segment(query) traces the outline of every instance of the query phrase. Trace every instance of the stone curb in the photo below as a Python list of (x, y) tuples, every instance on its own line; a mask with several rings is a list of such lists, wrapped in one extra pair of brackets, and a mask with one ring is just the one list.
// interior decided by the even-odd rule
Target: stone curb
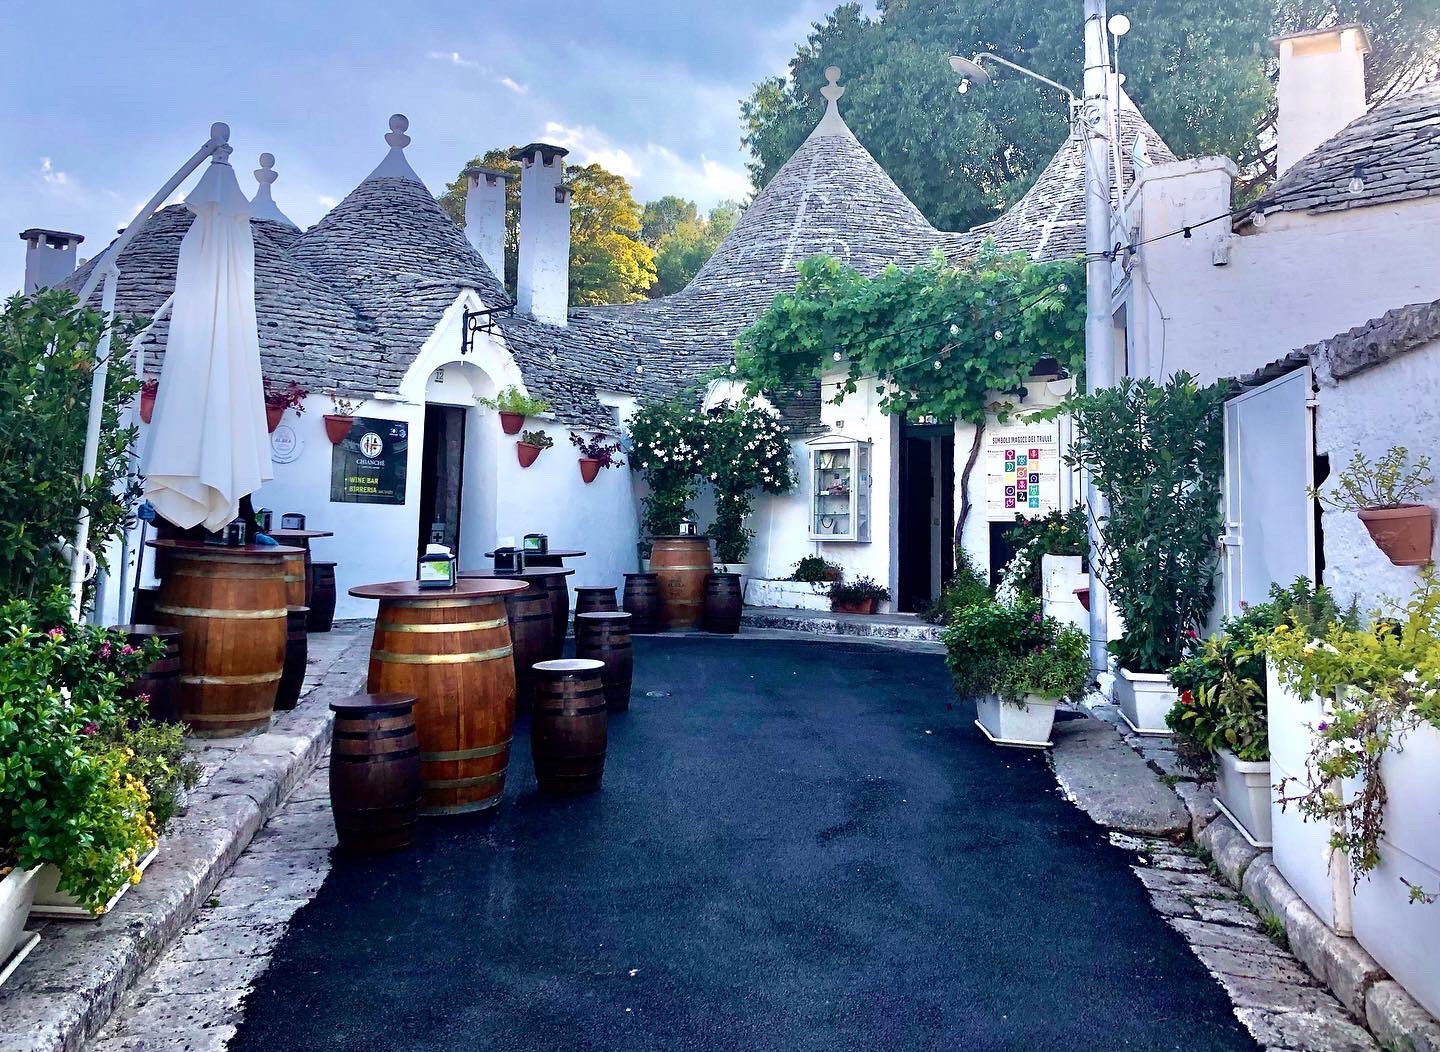
[(831, 616), (762, 613), (747, 608), (742, 614), (741, 623), (743, 627), (784, 630), (818, 635), (883, 639), (933, 643), (940, 643), (940, 627), (928, 624), (902, 625), (884, 622), (853, 621)]
[(1196, 840), (1209, 851), (1224, 879), (1248, 898), (1261, 911), (1277, 917), (1283, 926), (1292, 952), (1319, 981), (1324, 982), (1347, 1009), (1365, 1024), (1385, 1047), (1406, 1052), (1440, 1052), (1440, 1025), (1352, 938), (1337, 935), (1303, 902), (1274, 864), (1271, 854), (1251, 846), (1223, 814), (1205, 826)]
[(79, 1052), (106, 1022), (128, 989), (180, 934), (254, 836), (323, 753), (330, 723), (329, 700), (354, 692), (363, 678), (363, 655), (368, 652), (368, 636), (361, 633), (343, 647), (317, 684), (293, 711), (277, 715), (271, 730), (248, 741), (218, 769), (206, 786), (192, 793), (188, 811), (173, 822), (162, 840), (161, 853), (144, 878), (101, 923), (75, 922), (48, 924), (38, 949), (0, 992), (0, 1048), (10, 1052)]

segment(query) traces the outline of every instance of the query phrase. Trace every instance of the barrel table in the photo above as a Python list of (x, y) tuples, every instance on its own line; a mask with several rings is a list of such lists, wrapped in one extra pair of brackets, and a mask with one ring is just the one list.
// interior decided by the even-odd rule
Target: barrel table
[(597, 611), (576, 615), (576, 658), (598, 660), (604, 663), (601, 679), (608, 709), (612, 712), (627, 711), (629, 706), (633, 669), (633, 658), (630, 625), (631, 615), (624, 612)]
[(652, 633), (663, 629), (660, 613), (660, 600), (657, 576), (653, 573), (625, 573), (621, 608), (632, 615), (631, 628), (633, 633)]
[(175, 722), (179, 721), (178, 692), (180, 672), (180, 646), (182, 633), (179, 629), (148, 624), (134, 623), (114, 626), (114, 630), (125, 634), (127, 642), (138, 649), (150, 641), (157, 639), (163, 642), (165, 649), (163, 654), (148, 666), (126, 693), (131, 697), (145, 697), (150, 718), (158, 722)]
[(708, 574), (706, 578), (703, 605), (705, 630), (709, 632), (723, 634), (735, 634), (739, 632), (743, 605), (739, 573), (721, 572)]
[(329, 773), (329, 783), (332, 811), (341, 850), (364, 852), (393, 850), (411, 845), (421, 790), (419, 747), (413, 708), (417, 700), (411, 695), (396, 693), (359, 694), (330, 702), (334, 715)]
[(616, 586), (587, 586), (583, 585), (576, 588), (575, 614), (599, 611), (615, 611), (619, 609), (616, 597)]
[(562, 655), (569, 626), (570, 601), (568, 588), (565, 578), (573, 574), (573, 570), (557, 567), (531, 566), (527, 564), (526, 569), (519, 572), (490, 569), (461, 570), (457, 576), (461, 579), (521, 580), (533, 588), (543, 588), (547, 593), (550, 601), (551, 627), (546, 649), (543, 654), (543, 659), (556, 659)]
[(310, 632), (323, 633), (332, 631), (336, 601), (336, 563), (332, 561), (314, 561), (311, 566), (312, 596), (309, 615), (307, 619), (307, 628)]
[(313, 590), (314, 586), (311, 541), (315, 539), (332, 537), (334, 531), (278, 528), (270, 531), (269, 536), (283, 544), (301, 549), (303, 556), (303, 597), (291, 605), (311, 606), (313, 599)]
[[(563, 567), (565, 559), (582, 557), (586, 555), (586, 551), (569, 549), (551, 548), (547, 553), (524, 552), (524, 560), (526, 567)], [(493, 559), (496, 553), (492, 551), (485, 553), (485, 557)]]
[(200, 737), (223, 737), (262, 732), (269, 726), (285, 659), (288, 609), (283, 561), (299, 551), (285, 546), (215, 546), (196, 541), (167, 539), (148, 542), (167, 555), (168, 569), (154, 610), (156, 622), (182, 630), (177, 708), (180, 717)]
[(546, 567), (528, 568), (519, 572), (488, 569), (460, 571), (460, 580), (522, 580), (527, 586), (526, 591), (507, 597), (506, 603), (513, 648), (513, 659), (517, 682), (517, 705), (523, 707), (531, 701), (532, 667), (537, 662), (554, 658), (564, 644), (563, 628), (556, 643), (557, 629), (554, 614), (555, 594), (568, 595), (565, 578), (575, 571), (560, 568)]
[(276, 710), (293, 710), (298, 703), (308, 662), (307, 622), (309, 607), (290, 605), (287, 610), (287, 633), (285, 655), (275, 703)]
[(396, 692), (414, 696), (422, 785), (421, 815), (438, 815), (478, 811), (498, 804), (507, 772), (515, 708), (515, 677), (505, 598), (527, 588), (522, 580), (463, 579), (450, 588), (421, 588), (414, 580), (364, 585), (349, 589), (350, 596), (380, 601), (369, 662), (367, 691), (374, 693)]
[(651, 572), (656, 574), (660, 596), (662, 621), (668, 628), (692, 628), (701, 623), (703, 612), (704, 581), (714, 568), (708, 537), (682, 535), (678, 536), (658, 536), (652, 539)]
[(603, 663), (597, 660), (562, 659), (537, 663), (532, 670), (535, 678), (535, 698), (530, 733), (532, 754), (537, 782), (542, 792), (560, 795), (592, 791), (598, 788), (602, 777), (608, 737), (608, 713), (601, 680)]

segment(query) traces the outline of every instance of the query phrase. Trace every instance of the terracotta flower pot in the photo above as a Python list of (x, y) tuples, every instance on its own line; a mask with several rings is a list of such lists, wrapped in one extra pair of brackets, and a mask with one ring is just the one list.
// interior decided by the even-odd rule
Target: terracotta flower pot
[(1418, 566), (1430, 561), (1433, 542), (1433, 511), (1428, 505), (1402, 505), (1388, 508), (1362, 509), (1356, 513), (1366, 527), (1374, 542), (1393, 564), (1403, 566)]
[(339, 445), (350, 433), (354, 424), (354, 418), (350, 416), (331, 414), (324, 414), (324, 423), (326, 434), (332, 444)]
[(519, 442), (516, 447), (518, 460), (522, 468), (527, 468), (532, 465), (542, 451), (542, 447), (528, 443), (523, 442)]
[(826, 566), (822, 572), (822, 580), (826, 582), (835, 582), (841, 580), (843, 572), (840, 568), (834, 567)]
[(872, 597), (853, 602), (832, 602), (832, 612), (843, 613), (863, 614), (868, 615), (876, 613), (878, 606), (878, 599)]
[(157, 392), (153, 391), (142, 390), (140, 396), (139, 411), (142, 421), (148, 425), (151, 421), (157, 396)]
[(278, 406), (266, 404), (266, 411), (268, 432), (272, 433), (277, 429), (283, 417), (287, 407), (282, 405)]
[(583, 457), (578, 460), (580, 473), (584, 482), (588, 484), (595, 480), (601, 467), (601, 461), (597, 459)]
[(503, 433), (510, 435), (519, 434), (524, 424), (525, 418), (523, 414), (501, 411), (499, 417)]
[(1090, 590), (1088, 586), (1074, 589), (1074, 593), (1083, 609), (1088, 612), (1090, 609)]

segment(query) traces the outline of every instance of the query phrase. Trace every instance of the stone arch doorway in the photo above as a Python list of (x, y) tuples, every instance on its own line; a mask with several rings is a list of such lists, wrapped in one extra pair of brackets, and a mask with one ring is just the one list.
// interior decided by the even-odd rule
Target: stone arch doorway
[(443, 364), (432, 371), (426, 381), (420, 464), (420, 496), (418, 512), (418, 549), (422, 553), (430, 542), (442, 544), (456, 554), (461, 568), (480, 567), (484, 552), (492, 549), (495, 542), (498, 445), (477, 402), (479, 398), (494, 396), (498, 386), (484, 370), (467, 361)]

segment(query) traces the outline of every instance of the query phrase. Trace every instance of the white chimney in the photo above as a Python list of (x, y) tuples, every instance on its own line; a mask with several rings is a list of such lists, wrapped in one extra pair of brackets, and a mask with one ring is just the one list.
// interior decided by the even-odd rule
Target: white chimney
[(1359, 24), (1348, 25), (1281, 36), (1271, 40), (1279, 55), (1277, 142), (1277, 175), (1284, 175), (1296, 162), (1366, 112), (1365, 56), (1370, 50), (1368, 35)]
[(30, 228), (20, 233), (19, 237), (27, 243), (23, 293), (28, 296), (40, 288), (57, 286), (74, 272), (77, 266), (76, 247), (85, 240), (80, 234), (36, 228)]
[(519, 242), (516, 299), (517, 310), (545, 323), (562, 326), (566, 325), (568, 301), (568, 270), (570, 239), (570, 190), (564, 183), (564, 158), (569, 151), (557, 146), (533, 142), (510, 153), (510, 158), (522, 163), (520, 198)]
[(504, 283), (504, 259), (506, 232), (506, 181), (510, 174), (502, 169), (474, 166), (465, 169), (463, 174), (468, 182), (465, 203), (465, 235), (497, 280)]

